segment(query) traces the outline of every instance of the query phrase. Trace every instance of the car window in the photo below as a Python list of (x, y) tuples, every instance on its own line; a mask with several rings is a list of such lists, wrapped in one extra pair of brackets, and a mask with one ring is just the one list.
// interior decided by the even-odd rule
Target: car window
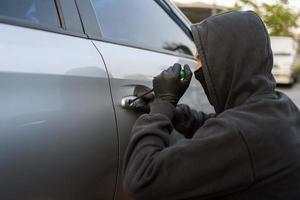
[(60, 25), (59, 15), (58, 14), (55, 2), (54, 0), (1, 0), (0, 3), (0, 16), (2, 16), (20, 19), (32, 22), (34, 23), (59, 27)]
[(189, 55), (193, 55), (195, 48), (194, 44), (191, 40), (171, 17), (153, 0), (91, 0), (94, 8), (104, 37), (110, 39), (120, 42), (130, 43), (139, 46), (157, 49), (163, 49), (183, 53)]

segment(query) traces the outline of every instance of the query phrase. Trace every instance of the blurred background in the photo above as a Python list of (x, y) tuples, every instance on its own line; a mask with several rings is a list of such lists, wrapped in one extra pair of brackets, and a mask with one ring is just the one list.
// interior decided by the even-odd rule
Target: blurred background
[(210, 16), (224, 12), (234, 10), (253, 10), (262, 18), (268, 29), (271, 38), (271, 42), (274, 58), (274, 66), (272, 71), (278, 85), (278, 89), (284, 92), (290, 96), (296, 104), (300, 107), (300, 85), (298, 80), (300, 80), (300, 4), (300, 0), (172, 0), (187, 17), (192, 23), (197, 23)]

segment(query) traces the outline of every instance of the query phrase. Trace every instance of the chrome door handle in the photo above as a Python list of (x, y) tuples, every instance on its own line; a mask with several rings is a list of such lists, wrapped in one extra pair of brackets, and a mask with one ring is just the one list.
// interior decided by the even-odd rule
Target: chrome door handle
[[(121, 101), (121, 107), (128, 110), (131, 110), (142, 113), (148, 113), (150, 112), (150, 108), (149, 103), (153, 101), (154, 98), (153, 97), (152, 101), (146, 101), (142, 98), (138, 99), (136, 99), (136, 96), (125, 96), (127, 97), (123, 97)], [(154, 95), (152, 96), (154, 97)], [(136, 101), (133, 101), (134, 100)]]
[(121, 107), (125, 109), (134, 109), (134, 103), (133, 105), (132, 100), (133, 100), (137, 97), (135, 96), (125, 96), (127, 97), (123, 97), (121, 100)]
[(154, 96), (153, 89), (151, 89), (145, 86), (141, 85), (137, 85), (134, 90), (133, 95), (129, 95), (122, 98), (120, 103), (121, 107), (125, 109), (132, 110), (139, 112), (149, 112), (150, 108), (148, 104), (154, 100)]

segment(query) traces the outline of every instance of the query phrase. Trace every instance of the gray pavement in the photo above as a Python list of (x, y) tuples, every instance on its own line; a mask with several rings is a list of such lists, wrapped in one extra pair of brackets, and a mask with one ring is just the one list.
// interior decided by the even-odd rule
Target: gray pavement
[(300, 83), (297, 84), (290, 88), (286, 87), (279, 86), (277, 89), (277, 90), (281, 91), (290, 97), (293, 101), (298, 107), (299, 109), (300, 107)]

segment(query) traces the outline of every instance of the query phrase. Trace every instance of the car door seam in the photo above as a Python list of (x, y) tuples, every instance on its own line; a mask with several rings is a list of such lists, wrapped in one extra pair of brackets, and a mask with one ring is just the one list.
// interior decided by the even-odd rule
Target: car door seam
[(91, 41), (93, 45), (96, 49), (101, 57), (102, 60), (104, 64), (108, 78), (109, 89), (111, 98), (112, 104), (115, 120), (116, 129), (117, 137), (117, 149), (118, 147), (117, 154), (118, 158), (117, 165), (117, 172), (115, 184), (114, 193), (113, 199), (116, 199), (117, 188), (119, 177), (120, 159), (120, 141), (118, 128), (118, 124), (116, 112), (114, 101), (112, 93), (110, 78), (107, 67), (106, 63), (103, 56), (100, 51), (97, 47), (93, 41)]

